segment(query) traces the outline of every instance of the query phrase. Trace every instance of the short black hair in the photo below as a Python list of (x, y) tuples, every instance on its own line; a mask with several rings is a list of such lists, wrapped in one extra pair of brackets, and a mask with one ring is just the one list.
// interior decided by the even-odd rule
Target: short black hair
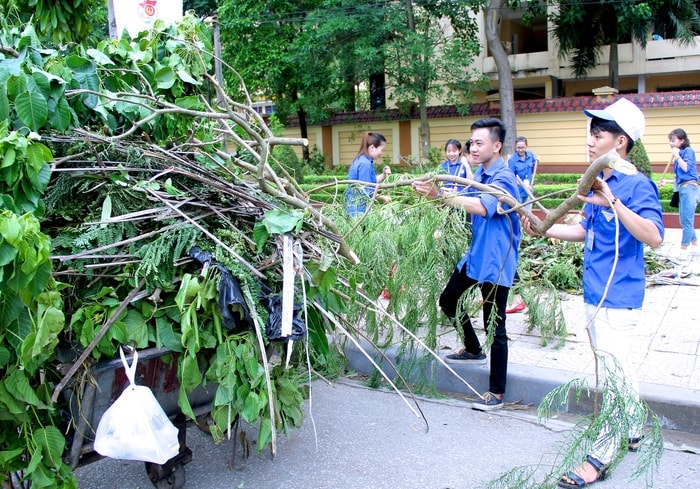
[(594, 117), (591, 119), (590, 132), (592, 134), (598, 134), (601, 132), (607, 132), (612, 133), (614, 136), (625, 135), (628, 141), (627, 148), (627, 154), (631, 151), (635, 143), (632, 137), (623, 130), (615, 121), (604, 119), (598, 117)]
[(499, 119), (495, 118), (487, 118), (478, 120), (472, 124), (470, 128), (473, 132), (475, 129), (486, 128), (490, 129), (490, 136), (493, 141), (498, 141), (504, 144), (506, 133), (506, 127), (504, 123)]

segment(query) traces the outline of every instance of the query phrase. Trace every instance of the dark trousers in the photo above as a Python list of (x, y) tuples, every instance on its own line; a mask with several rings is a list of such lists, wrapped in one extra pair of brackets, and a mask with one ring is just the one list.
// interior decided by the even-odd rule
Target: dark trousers
[[(467, 352), (477, 354), (481, 351), (481, 345), (473, 327), (469, 316), (464, 312), (457, 322), (456, 318), (458, 303), (460, 298), (466, 290), (475, 285), (479, 285), (483, 301), (483, 319), (486, 330), (495, 327), (494, 338), (490, 353), (490, 366), (489, 389), (493, 394), (504, 394), (506, 388), (508, 353), (508, 342), (506, 330), (506, 312), (509, 288), (490, 283), (479, 284), (473, 278), (466, 276), (466, 265), (463, 270), (455, 269), (440, 297), (439, 304), (446, 316), (452, 320), (453, 324), (459, 323), (463, 331), (464, 337), (464, 345)], [(491, 322), (490, 317), (495, 308), (495, 321)]]

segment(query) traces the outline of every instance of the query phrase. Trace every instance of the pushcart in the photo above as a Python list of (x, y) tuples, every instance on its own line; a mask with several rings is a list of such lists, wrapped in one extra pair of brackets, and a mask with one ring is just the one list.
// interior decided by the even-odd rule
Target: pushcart
[[(67, 438), (67, 445), (64, 457), (65, 462), (74, 468), (99, 460), (101, 456), (94, 451), (93, 443), (98, 423), (106, 410), (117, 399), (129, 382), (120, 358), (97, 363), (90, 368), (86, 381), (79, 384), (74, 381), (64, 392), (64, 397), (68, 402), (72, 428)], [(180, 387), (177, 377), (177, 353), (165, 348), (152, 348), (138, 351), (138, 361), (136, 373), (136, 384), (150, 387), (159, 403), (178, 429), (179, 453), (162, 465), (145, 461), (145, 467), (149, 478), (156, 488), (181, 489), (185, 483), (185, 473), (184, 466), (192, 460), (192, 452), (186, 445), (186, 431), (187, 419), (178, 406), (178, 398)], [(205, 416), (210, 412), (215, 389), (214, 385), (209, 389), (201, 386), (187, 395), (196, 416)]]

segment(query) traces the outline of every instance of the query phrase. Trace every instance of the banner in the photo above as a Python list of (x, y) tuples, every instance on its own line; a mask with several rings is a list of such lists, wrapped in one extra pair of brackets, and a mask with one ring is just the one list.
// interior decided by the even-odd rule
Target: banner
[(117, 30), (117, 36), (121, 37), (125, 29), (126, 29), (131, 37), (135, 37), (140, 32), (144, 30), (150, 30), (156, 20), (161, 20), (167, 23), (173, 23), (178, 22), (182, 19), (183, 13), (183, 9), (182, 0), (113, 0), (114, 10), (114, 14)]

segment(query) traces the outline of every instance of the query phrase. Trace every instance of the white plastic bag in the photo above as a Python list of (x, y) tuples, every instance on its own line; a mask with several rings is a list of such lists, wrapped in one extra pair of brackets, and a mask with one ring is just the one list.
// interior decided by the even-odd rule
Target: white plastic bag
[(162, 464), (179, 453), (178, 429), (171, 422), (154, 396), (150, 388), (145, 386), (137, 386), (134, 382), (138, 355), (135, 350), (132, 365), (128, 364), (120, 346), (120, 355), (130, 384), (119, 397), (105, 412), (101, 418), (97, 428), (94, 444), (95, 451), (104, 456), (118, 459), (137, 460)]

